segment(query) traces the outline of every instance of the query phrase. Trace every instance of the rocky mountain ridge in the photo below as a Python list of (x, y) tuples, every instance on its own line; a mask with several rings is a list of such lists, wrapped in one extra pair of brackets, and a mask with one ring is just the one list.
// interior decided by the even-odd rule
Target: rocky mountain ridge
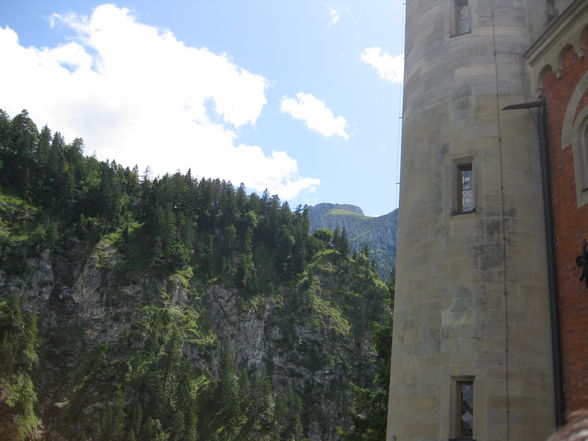
[(360, 207), (348, 204), (321, 203), (309, 208), (310, 231), (313, 233), (322, 227), (333, 231), (337, 229), (345, 229), (352, 249), (357, 252), (366, 244), (371, 252), (371, 257), (381, 278), (385, 280), (389, 277), (393, 269), (396, 256), (398, 208), (385, 215), (374, 217), (366, 216)]

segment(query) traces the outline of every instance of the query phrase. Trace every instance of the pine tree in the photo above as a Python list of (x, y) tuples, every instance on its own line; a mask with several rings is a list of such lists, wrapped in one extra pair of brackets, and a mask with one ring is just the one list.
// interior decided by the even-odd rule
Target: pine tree
[(239, 392), (238, 381), (235, 365), (233, 359), (233, 352), (230, 346), (226, 345), (225, 349), (222, 354), (219, 381), (219, 406), (223, 416), (223, 420), (226, 424), (227, 438), (224, 439), (229, 439), (238, 433), (242, 422), (241, 407)]

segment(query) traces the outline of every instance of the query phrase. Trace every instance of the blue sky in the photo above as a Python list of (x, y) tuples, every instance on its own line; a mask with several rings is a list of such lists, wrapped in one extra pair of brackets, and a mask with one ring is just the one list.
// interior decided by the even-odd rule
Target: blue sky
[(154, 175), (191, 168), (193, 175), (229, 179), (236, 185), (243, 181), (250, 191), (262, 192), (265, 187), (293, 205), (325, 202), (358, 204), (368, 216), (385, 214), (398, 206), (400, 124), (404, 6), (402, 0), (323, 1), (319, 0), (167, 0), (132, 0), (108, 3), (74, 0), (21, 0), (17, 2), (0, 0), (0, 107), (13, 116), (25, 107), (37, 124), (61, 131), (69, 142), (76, 136), (85, 139), (85, 153), (143, 169), (148, 165)]

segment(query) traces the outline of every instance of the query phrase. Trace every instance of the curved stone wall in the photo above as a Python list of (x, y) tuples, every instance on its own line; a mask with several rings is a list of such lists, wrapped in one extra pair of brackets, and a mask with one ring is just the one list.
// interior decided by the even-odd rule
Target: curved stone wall
[[(401, 189), (395, 311), (387, 441), (446, 440), (463, 436), (461, 418), (473, 418), (473, 438), (479, 441), (544, 440), (554, 426), (552, 366), (541, 181), (536, 127), (528, 111), (501, 111), (506, 106), (533, 100), (532, 88), (523, 54), (530, 45), (527, 10), (540, 1), (500, 0), (468, 0), (469, 25), (469, 32), (457, 32), (463, 0), (415, 0), (407, 2), (406, 52)], [(473, 415), (465, 411), (460, 398), (460, 388), (473, 384)], [(464, 193), (473, 198), (474, 210), (462, 210)]]

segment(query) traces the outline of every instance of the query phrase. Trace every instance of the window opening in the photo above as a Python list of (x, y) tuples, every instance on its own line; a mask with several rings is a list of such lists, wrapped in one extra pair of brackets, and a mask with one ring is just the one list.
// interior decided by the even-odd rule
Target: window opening
[(457, 387), (457, 394), (456, 398), (457, 410), (456, 414), (457, 418), (457, 438), (473, 438), (473, 417), (474, 407), (473, 402), (474, 396), (473, 385), (473, 381), (459, 381), (456, 383)]
[(582, 168), (583, 166), (582, 175), (582, 192), (588, 192), (588, 119), (584, 122), (584, 126), (580, 132), (580, 138), (579, 143), (581, 151), (582, 161)]
[(463, 213), (470, 212), (475, 209), (474, 200), (473, 177), (472, 163), (458, 165), (457, 181), (458, 180), (457, 186), (458, 190), (457, 195), (458, 202), (457, 211)]
[[(575, 122), (570, 126), (567, 116), (564, 125), (562, 140), (562, 144), (571, 144), (573, 151), (573, 158), (576, 194), (576, 200), (578, 206), (588, 205), (588, 107), (584, 107), (576, 117)], [(570, 133), (566, 136), (566, 132)]]
[(455, 35), (467, 33), (471, 31), (470, 26), (470, 13), (469, 9), (468, 0), (454, 0), (455, 12), (454, 23), (455, 21)]

